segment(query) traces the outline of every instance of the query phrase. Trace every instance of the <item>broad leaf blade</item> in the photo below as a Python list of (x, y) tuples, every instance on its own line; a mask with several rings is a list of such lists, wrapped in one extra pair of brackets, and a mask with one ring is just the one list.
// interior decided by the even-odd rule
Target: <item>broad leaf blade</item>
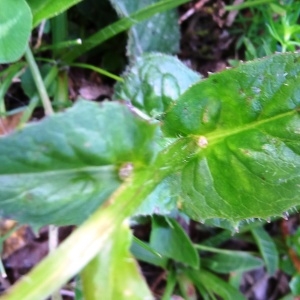
[(189, 69), (181, 62), (177, 58), (167, 55), (155, 53), (146, 54), (136, 60), (135, 64), (130, 67), (123, 76), (125, 82), (116, 84), (114, 98), (117, 99), (121, 99), (130, 102), (136, 107), (153, 117), (159, 117), (162, 113), (166, 111), (170, 104), (174, 102), (193, 84), (201, 79), (201, 76), (195, 72)]
[(28, 3), (31, 8), (33, 15), (33, 27), (37, 26), (42, 20), (51, 18), (52, 17), (59, 14), (66, 10), (70, 7), (83, 0), (42, 0), (44, 1), (36, 0), (27, 0)]
[(192, 143), (197, 143), (199, 147), (197, 155), (187, 164), (182, 173), (182, 186), (183, 210), (194, 219), (219, 218), (229, 219), (235, 222), (247, 218), (267, 218), (271, 216), (278, 215), (300, 203), (298, 195), (300, 180), (300, 120), (299, 116), (300, 102), (300, 54), (295, 53), (277, 55), (245, 64), (235, 69), (227, 70), (200, 82), (192, 87), (181, 97), (167, 114), (164, 123), (165, 132), (172, 136), (183, 135), (190, 139)]
[(32, 17), (30, 9), (25, 0), (1, 0), (0, 3), (0, 63), (9, 63), (17, 60), (23, 55), (28, 44), (29, 39), (31, 31), (32, 21)]
[(121, 183), (128, 166), (135, 168), (148, 163), (152, 159), (153, 145), (152, 139), (155, 133), (156, 127), (134, 116), (127, 107), (119, 103), (105, 103), (101, 105), (83, 100), (64, 113), (57, 114), (42, 121), (35, 125), (31, 125), (13, 135), (0, 138), (0, 183), (1, 215), (14, 218), (21, 222), (29, 223), (39, 226), (46, 224), (78, 224), (88, 217)]
[[(131, 27), (128, 32), (129, 38), (128, 37), (127, 53), (130, 58), (134, 59), (146, 52), (178, 53), (179, 47), (179, 43), (180, 35), (178, 21), (178, 16), (175, 10), (169, 10), (165, 12), (157, 14), (150, 18)], [(147, 7), (155, 3), (164, 1), (158, 0), (135, 1), (129, 0), (109, 0), (115, 8), (120, 17), (127, 17), (131, 14), (139, 10)], [(179, 4), (182, 1), (178, 1)]]
[(253, 236), (257, 243), (259, 249), (263, 258), (264, 258), (268, 272), (271, 276), (275, 274), (279, 267), (279, 255), (275, 244), (273, 240), (270, 236), (264, 229), (263, 227), (256, 227), (251, 230), (251, 232)]
[(142, 300), (146, 299), (151, 300), (153, 297), (150, 292), (138, 269), (138, 265), (132, 256), (129, 251), (132, 236), (128, 227), (123, 223), (111, 236), (103, 250), (86, 266), (82, 272), (82, 282), (85, 299), (90, 300), (105, 299), (109, 300), (122, 299)]

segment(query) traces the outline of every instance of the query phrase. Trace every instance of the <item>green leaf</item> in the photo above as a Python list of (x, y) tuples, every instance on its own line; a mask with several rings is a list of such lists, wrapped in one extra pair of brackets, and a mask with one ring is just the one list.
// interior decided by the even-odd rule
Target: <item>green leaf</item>
[(83, 54), (119, 33), (124, 31), (128, 29), (139, 22), (151, 17), (157, 13), (163, 12), (178, 6), (189, 1), (190, 0), (167, 0), (159, 2), (135, 12), (129, 16), (125, 17), (114, 23), (102, 29), (85, 40), (83, 41), (82, 45), (76, 47), (71, 51), (64, 56), (63, 60), (70, 62), (74, 60)]
[[(29, 98), (32, 98), (37, 92), (36, 84), (35, 83), (30, 69), (26, 68), (25, 72), (22, 74), (21, 79), (21, 85), (24, 92)], [(45, 64), (40, 67), (41, 76), (42, 75), (44, 80), (49, 72), (50, 72), (52, 68), (56, 68), (58, 73), (58, 69), (57, 66), (52, 66), (49, 64)], [(47, 89), (48, 94), (50, 97), (54, 95), (57, 83), (57, 80), (51, 84)]]
[(180, 179), (176, 174), (172, 174), (159, 183), (155, 189), (151, 194), (147, 196), (143, 202), (135, 212), (135, 215), (151, 215), (155, 214), (162, 215), (169, 214), (172, 210), (177, 209), (177, 204), (180, 191), (180, 185), (178, 181)]
[(9, 63), (17, 60), (23, 55), (28, 44), (29, 39), (31, 31), (32, 21), (32, 17), (30, 9), (25, 0), (1, 0), (0, 3), (0, 63)]
[(299, 204), (298, 192), (300, 181), (300, 121), (299, 117), (300, 103), (300, 53), (291, 53), (273, 56), (244, 64), (235, 69), (227, 70), (218, 74), (214, 74), (207, 79), (196, 84), (186, 91), (166, 114), (163, 125), (165, 132), (172, 136), (181, 135), (198, 145), (198, 150), (193, 159), (188, 161), (182, 172), (182, 185), (183, 211), (194, 219), (202, 220), (215, 217), (228, 219), (234, 222), (247, 218), (267, 218), (271, 216), (280, 215), (285, 211)]
[[(157, 14), (150, 18), (131, 27), (128, 33), (129, 35), (127, 49), (127, 54), (132, 60), (146, 52), (178, 53), (179, 48), (179, 43), (180, 35), (178, 21), (178, 16), (176, 10), (169, 10), (165, 12)], [(165, 2), (160, 0), (130, 1), (132, 0), (109, 0), (115, 8), (120, 17), (127, 17), (131, 14), (137, 11), (159, 2)]]
[(150, 246), (157, 252), (161, 255), (172, 259), (176, 261), (181, 262), (195, 268), (199, 268), (199, 257), (197, 252), (193, 246), (189, 238), (182, 228), (174, 219), (165, 217), (158, 216), (154, 215), (152, 221), (152, 229), (150, 239)]
[(136, 62), (130, 66), (123, 76), (124, 82), (117, 83), (115, 87), (114, 98), (130, 102), (136, 107), (149, 115), (153, 117), (159, 117), (168, 108), (170, 104), (174, 102), (194, 83), (200, 80), (201, 76), (195, 72), (189, 69), (181, 62), (177, 58), (167, 55), (155, 53), (146, 54), (136, 60)]
[(130, 249), (131, 253), (135, 256), (135, 258), (141, 261), (158, 266), (164, 268), (166, 268), (167, 264), (167, 260), (168, 261), (166, 257), (162, 257), (160, 254), (153, 250), (149, 244), (142, 241), (136, 238), (134, 238)]
[(125, 177), (130, 174), (132, 168), (137, 169), (148, 164), (153, 154), (153, 138), (157, 127), (148, 123), (134, 116), (127, 107), (119, 103), (113, 103), (106, 102), (100, 105), (83, 100), (67, 111), (48, 118), (34, 125), (30, 125), (10, 136), (0, 138), (0, 182), (1, 216), (9, 216), (21, 222), (28, 223), (38, 226), (45, 224), (55, 224), (59, 225), (80, 223), (88, 217), (120, 184)]
[(85, 267), (81, 274), (83, 288), (85, 299), (90, 300), (107, 299), (105, 300), (125, 299), (142, 300), (147, 299), (151, 300), (153, 298), (147, 286), (138, 269), (138, 265), (132, 256), (129, 251), (132, 236), (127, 224), (123, 223), (111, 236), (109, 242), (108, 240), (103, 250)]
[(290, 282), (289, 285), (293, 295), (295, 296), (299, 296), (300, 294), (300, 274), (298, 274), (294, 276), (293, 277)]
[(217, 273), (226, 274), (233, 272), (243, 272), (255, 269), (263, 266), (262, 260), (248, 253), (240, 251), (232, 251), (228, 250), (216, 249), (218, 253), (209, 257), (202, 258), (202, 265), (207, 268)]
[(185, 270), (185, 274), (193, 281), (200, 293), (203, 292), (203, 286), (209, 294), (214, 294), (219, 296), (225, 300), (245, 300), (246, 298), (237, 290), (229, 284), (218, 277), (207, 271), (201, 269), (200, 271), (192, 270)]
[(265, 261), (268, 272), (271, 276), (275, 274), (279, 267), (279, 255), (275, 244), (273, 240), (270, 236), (264, 229), (263, 227), (256, 227), (251, 230), (251, 232), (257, 244), (261, 254)]
[(27, 0), (28, 3), (32, 11), (33, 17), (33, 28), (37, 26), (42, 20), (51, 18), (61, 13), (82, 0), (42, 0), (44, 1), (36, 0)]
[[(111, 243), (111, 239), (123, 224), (124, 220), (129, 218), (136, 208), (153, 189), (157, 183), (157, 180), (148, 182), (148, 184), (142, 184), (147, 180), (155, 176), (158, 181), (162, 179), (155, 169), (147, 168), (133, 172), (132, 178), (125, 181), (111, 196), (106, 205), (100, 207), (59, 246), (57, 250), (50, 254), (28, 274), (26, 276), (26, 280), (21, 280), (13, 286), (5, 296), (2, 296), (1, 300), (19, 300), (22, 294), (22, 300), (45, 299), (52, 293), (57, 290), (80, 271), (101, 251), (105, 249), (108, 243)], [(43, 282), (41, 283), (41, 277)]]

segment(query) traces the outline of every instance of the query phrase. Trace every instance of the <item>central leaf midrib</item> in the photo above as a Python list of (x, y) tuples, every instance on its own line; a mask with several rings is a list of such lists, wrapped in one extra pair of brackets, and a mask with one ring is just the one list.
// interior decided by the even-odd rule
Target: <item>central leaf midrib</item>
[(116, 170), (116, 166), (114, 165), (107, 165), (103, 166), (92, 166), (76, 168), (65, 169), (41, 170), (34, 172), (22, 172), (14, 173), (0, 174), (0, 179), (1, 177), (14, 176), (36, 176), (37, 174), (50, 175), (65, 174), (69, 174), (79, 172), (99, 172)]
[(208, 146), (214, 145), (214, 144), (218, 143), (225, 138), (239, 134), (243, 132), (245, 132), (254, 128), (257, 128), (265, 124), (273, 122), (277, 120), (279, 120), (297, 113), (297, 111), (296, 110), (292, 110), (275, 116), (270, 118), (265, 119), (251, 123), (246, 124), (235, 129), (225, 130), (217, 130), (205, 136), (208, 141)]

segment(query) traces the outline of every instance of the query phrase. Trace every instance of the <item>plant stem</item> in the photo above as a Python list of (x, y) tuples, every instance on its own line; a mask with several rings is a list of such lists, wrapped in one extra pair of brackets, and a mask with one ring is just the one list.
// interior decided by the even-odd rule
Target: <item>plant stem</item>
[(109, 199), (104, 206), (95, 211), (92, 216), (59, 246), (56, 250), (48, 256), (27, 275), (25, 276), (4, 295), (0, 300), (19, 300), (21, 294), (22, 300), (37, 300), (44, 299), (50, 295), (53, 291), (58, 289), (67, 281), (80, 271), (106, 244), (110, 242), (110, 237), (119, 227), (126, 218), (130, 217), (145, 198), (155, 187), (162, 179), (161, 176), (162, 173), (152, 169), (135, 173), (135, 176), (123, 184)]
[(171, 297), (173, 293), (176, 283), (176, 274), (174, 270), (173, 269), (169, 271), (167, 279), (167, 284), (163, 295), (162, 300), (167, 300), (171, 299)]
[[(25, 56), (31, 70), (32, 75), (37, 89), (42, 101), (44, 107), (45, 113), (47, 116), (54, 114), (54, 113), (48, 94), (43, 80), (38, 67), (35, 60), (31, 50), (29, 46), (28, 46), (25, 53)], [(48, 230), (49, 236), (49, 253), (53, 252), (56, 247), (57, 249), (58, 241), (58, 228), (52, 225), (50, 225)], [(60, 295), (59, 291), (54, 291), (52, 295), (52, 300), (60, 300), (62, 299)]]
[(113, 79), (120, 82), (124, 82), (123, 78), (122, 78), (107, 71), (101, 68), (99, 68), (89, 64), (79, 63), (73, 63), (69, 65), (72, 66), (77, 67), (90, 69), (98, 73), (104, 75)]
[[(53, 225), (49, 225), (48, 232), (49, 236), (48, 237), (48, 244), (49, 254), (53, 253), (57, 248), (58, 246), (59, 241), (58, 239), (59, 229), (58, 227)], [(62, 298), (60, 294), (60, 290), (58, 289), (52, 293), (51, 298), (53, 300), (62, 300)]]
[(29, 65), (35, 83), (43, 104), (46, 116), (47, 115), (52, 115), (54, 112), (49, 98), (42, 78), (38, 67), (36, 63), (31, 50), (29, 46), (26, 49), (25, 53), (25, 57)]
[[(37, 94), (35, 94), (30, 100), (30, 101), (25, 110), (21, 118), (20, 122), (18, 126), (21, 127), (26, 123), (27, 123), (31, 116), (34, 110), (38, 104), (39, 102), (39, 98)], [(44, 80), (44, 83), (46, 88), (49, 87), (56, 77), (58, 73), (58, 69), (57, 66), (53, 66), (46, 76)]]
[(229, 5), (225, 6), (225, 10), (228, 11), (239, 10), (251, 7), (255, 7), (256, 6), (271, 3), (275, 1), (273, 0), (254, 0), (252, 1), (247, 1), (247, 2), (235, 5)]

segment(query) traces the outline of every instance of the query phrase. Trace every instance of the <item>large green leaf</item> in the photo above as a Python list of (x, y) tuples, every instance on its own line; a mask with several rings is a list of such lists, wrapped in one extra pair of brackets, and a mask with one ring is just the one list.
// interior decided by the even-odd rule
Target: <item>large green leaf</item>
[[(128, 32), (129, 36), (128, 40), (127, 51), (128, 56), (133, 59), (141, 55), (145, 52), (151, 52), (156, 51), (166, 53), (177, 53), (179, 49), (179, 45), (180, 35), (178, 21), (178, 16), (176, 10), (168, 10), (168, 11), (154, 15), (154, 16), (131, 27)], [(165, 2), (160, 0), (146, 0), (142, 1), (122, 0), (109, 0), (115, 8), (120, 17), (126, 17), (135, 12), (158, 2)]]
[(151, 140), (155, 132), (156, 127), (134, 116), (127, 107), (119, 103), (105, 103), (101, 105), (83, 100), (64, 113), (57, 114), (34, 125), (30, 125), (12, 135), (0, 138), (0, 190), (1, 208), (0, 212), (2, 216), (10, 216), (22, 222), (40, 225), (52, 223), (61, 225), (66, 224), (78, 224), (87, 218), (119, 185), (133, 167), (138, 168), (148, 163), (152, 157), (153, 144)]
[(27, 0), (28, 3), (32, 11), (33, 17), (33, 27), (37, 26), (42, 20), (47, 19), (48, 19), (61, 13), (82, 0), (42, 0), (44, 1), (36, 0)]
[(195, 156), (188, 161), (182, 172), (182, 206), (184, 211), (194, 219), (203, 219), (216, 217), (229, 219), (236, 222), (245, 218), (267, 218), (271, 216), (278, 215), (300, 203), (298, 195), (300, 180), (300, 120), (299, 116), (300, 104), (300, 53), (295, 53), (270, 56), (264, 59), (247, 63), (235, 69), (230, 69), (218, 74), (214, 74), (207, 79), (196, 84), (183, 94), (166, 115), (164, 122), (164, 129), (167, 134), (173, 136), (180, 135), (199, 145)]
[(168, 108), (170, 104), (177, 100), (192, 84), (200, 80), (201, 76), (188, 68), (181, 62), (177, 58), (159, 53), (152, 53), (150, 54), (146, 54), (136, 60), (134, 64), (130, 66), (123, 76), (124, 82), (117, 83), (115, 87), (114, 98), (130, 102), (136, 107), (153, 117), (158, 117)]
[(0, 63), (7, 63), (15, 61), (19, 59), (23, 55), (28, 44), (29, 39), (31, 31), (32, 21), (32, 17), (30, 9), (27, 4), (25, 0), (1, 0), (0, 3)]
[(140, 300), (153, 299), (153, 297), (150, 292), (138, 269), (138, 266), (135, 260), (132, 256), (129, 251), (132, 236), (128, 227), (124, 222), (112, 235), (102, 251), (85, 267), (82, 273), (82, 282), (84, 294), (86, 300), (94, 300), (103, 299), (107, 300), (124, 299)]

